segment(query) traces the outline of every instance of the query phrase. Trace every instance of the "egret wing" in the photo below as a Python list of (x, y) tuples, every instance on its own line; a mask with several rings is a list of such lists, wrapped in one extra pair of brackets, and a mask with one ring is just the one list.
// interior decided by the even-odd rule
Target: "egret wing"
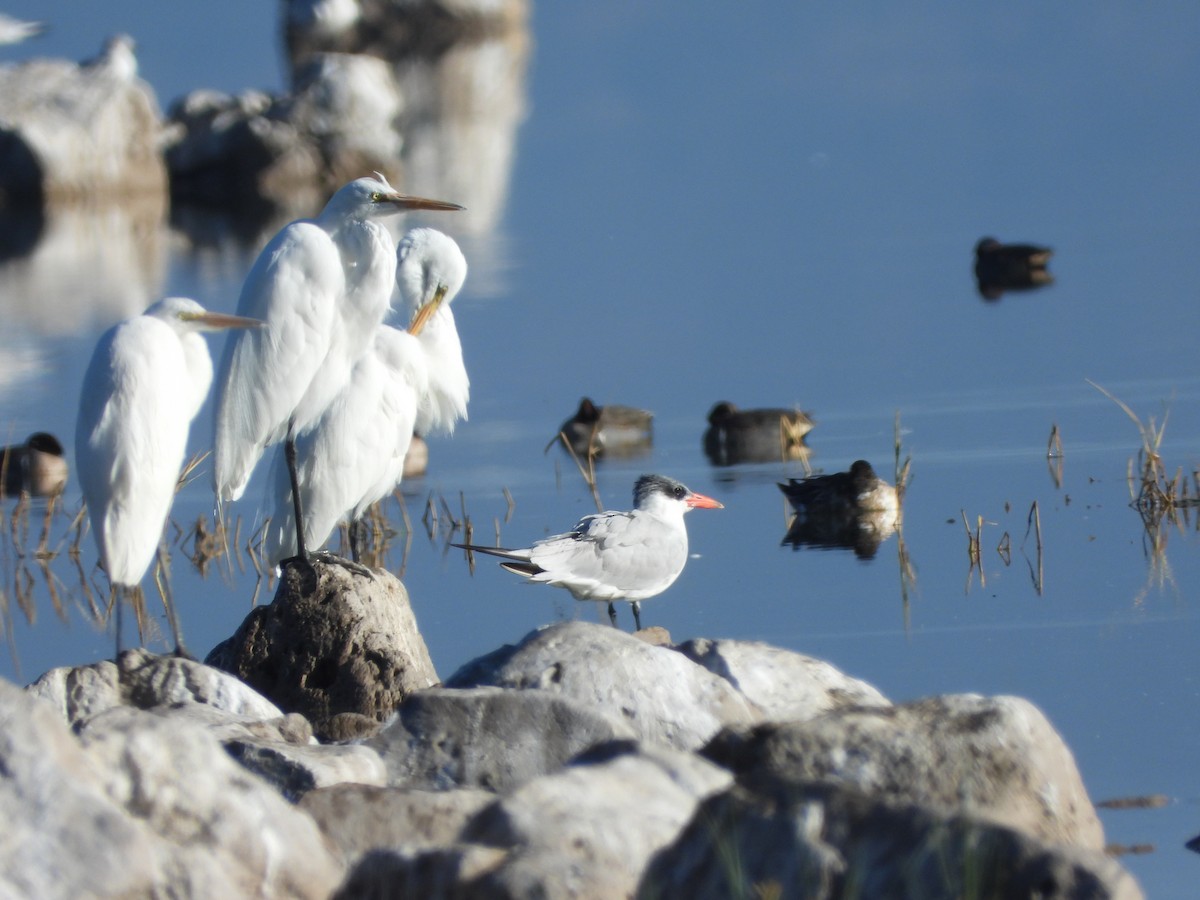
[(335, 324), (335, 309), (344, 289), (345, 276), (337, 248), (327, 233), (313, 223), (295, 222), (281, 230), (262, 252), (244, 282), (237, 313), (265, 321), (267, 327), (239, 332), (227, 341), (220, 365), (215, 413), (214, 480), (219, 499), (236, 499), (240, 497), (264, 448), (285, 436), (289, 418), (327, 354)]

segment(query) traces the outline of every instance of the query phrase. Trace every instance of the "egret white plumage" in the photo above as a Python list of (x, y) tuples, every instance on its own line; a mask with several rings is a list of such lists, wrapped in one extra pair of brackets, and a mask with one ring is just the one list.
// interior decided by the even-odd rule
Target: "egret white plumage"
[[(308, 547), (320, 547), (344, 515), (351, 519), (351, 548), (354, 561), (358, 560), (357, 522), (373, 503), (390, 494), (401, 480), (405, 458), (415, 429), (425, 432), (452, 431), (458, 419), (465, 417), (470, 386), (450, 305), (466, 278), (467, 264), (457, 244), (442, 232), (422, 227), (407, 233), (399, 244), (397, 283), (406, 308), (413, 318), (407, 332), (382, 324), (369, 351), (356, 363), (348, 382), (309, 430), (296, 438), (297, 476), (305, 519), (305, 542)], [(283, 466), (277, 467), (276, 504), (266, 542), (266, 555), (272, 565), (297, 554), (295, 520)]]
[(461, 289), (467, 275), (467, 263), (457, 243), (447, 235), (435, 229), (422, 227), (409, 230), (398, 244), (396, 282), (404, 309), (411, 317), (409, 331), (418, 335), (427, 360), (429, 375), (428, 389), (423, 398), (418, 430), (422, 433), (452, 433), (458, 420), (467, 418), (470, 384), (451, 303)]
[(30, 37), (39, 35), (47, 31), (47, 26), (44, 22), (23, 20), (4, 14), (0, 12), (0, 45), (15, 44), (23, 41)]
[(476, 545), (452, 544), (461, 548), (504, 558), (501, 567), (527, 578), (532, 583), (543, 583), (567, 589), (577, 600), (607, 601), (610, 620), (615, 627), (616, 617), (613, 601), (622, 600), (632, 604), (636, 628), (640, 630), (640, 602), (664, 591), (678, 578), (688, 558), (688, 538), (683, 516), (692, 508), (723, 508), (723, 504), (707, 496), (692, 491), (676, 480), (660, 475), (642, 475), (634, 486), (634, 510), (626, 512), (608, 511), (586, 516), (569, 532), (542, 539), (526, 549), (505, 549)]
[[(257, 320), (208, 312), (194, 300), (171, 296), (152, 305), (141, 314), (116, 325), (101, 335), (84, 377), (76, 426), (76, 469), (103, 565), (114, 588), (134, 589), (139, 585), (157, 550), (171, 506), (184, 457), (190, 424), (205, 400), (213, 376), (212, 362), (201, 332), (262, 325)], [(181, 641), (176, 628), (177, 650)]]
[[(313, 424), (347, 382), (354, 364), (365, 353), (388, 310), (396, 264), (395, 244), (386, 229), (373, 219), (410, 209), (457, 210), (459, 205), (400, 194), (380, 175), (354, 180), (336, 192), (316, 219), (295, 221), (282, 229), (261, 252), (243, 286), (237, 312), (266, 321), (266, 328), (245, 333), (227, 345), (220, 370), (214, 443), (214, 485), (219, 502), (239, 499), (264, 448), (283, 439), (291, 447), (294, 436)], [(307, 555), (302, 534), (297, 530), (298, 555)]]

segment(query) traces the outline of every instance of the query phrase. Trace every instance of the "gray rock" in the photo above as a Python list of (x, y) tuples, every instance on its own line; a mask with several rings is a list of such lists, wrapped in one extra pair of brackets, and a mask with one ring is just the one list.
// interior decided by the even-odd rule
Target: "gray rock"
[(611, 627), (576, 621), (559, 623), (532, 632), (517, 646), (510, 645), (467, 664), (446, 681), (447, 686), (460, 688), (485, 685), (523, 689), (536, 689), (562, 694), (630, 726), (640, 739), (688, 751), (702, 745), (722, 727), (751, 724), (762, 718), (758, 711), (724, 679), (713, 674), (670, 649), (650, 645)]
[(404, 103), (389, 64), (375, 57), (331, 53), (318, 55), (297, 74), (293, 95), (278, 106), (273, 115), (286, 121), (315, 146), (321, 158), (324, 184), (338, 186), (372, 171), (397, 172), (403, 144), (397, 125)]
[(235, 675), (289, 712), (300, 712), (312, 722), (315, 733), (321, 737), (337, 714), (353, 712), (383, 720), (411, 693), (434, 685), (438, 680), (402, 583), (388, 572), (377, 569), (372, 576), (354, 574), (339, 565), (316, 564), (316, 585), (303, 585), (301, 571), (295, 566), (286, 568), (272, 604), (254, 608), (234, 635), (211, 651), (206, 662)]
[(192, 92), (173, 105), (169, 112), (164, 151), (174, 196), (180, 200), (226, 205), (253, 211), (256, 203), (276, 202), (299, 215), (320, 208), (322, 200), (322, 159), (318, 147), (280, 114), (280, 101), (255, 90), (232, 96), (206, 90)]
[(925, 809), (892, 805), (833, 784), (777, 784), (754, 791), (739, 786), (705, 800), (676, 842), (658, 854), (647, 868), (637, 891), (638, 898), (684, 897), (699, 900), (760, 896), (820, 898), (864, 897), (901, 900), (910, 898), (1015, 897), (1135, 900), (1143, 895), (1133, 878), (1114, 861), (1099, 853), (1044, 843), (1017, 831), (961, 816), (942, 816)]
[(107, 793), (102, 776), (53, 708), (0, 679), (0, 808), (5, 811), (4, 841), (0, 841), (0, 897), (74, 898), (83, 896), (146, 897), (159, 872), (159, 855), (167, 850), (156, 836), (128, 815)]
[(773, 720), (805, 720), (832, 709), (854, 706), (889, 706), (889, 701), (872, 685), (846, 675), (827, 662), (760, 642), (724, 640), (695, 639), (675, 647), (689, 659), (728, 681)]
[(79, 732), (84, 749), (106, 780), (107, 793), (138, 822), (169, 845), (171, 852), (162, 862), (164, 896), (326, 898), (343, 877), (341, 867), (331, 855), (312, 819), (285, 801), (274, 789), (239, 766), (206, 730), (184, 719), (125, 709), (116, 709), (92, 718)]
[(622, 752), (577, 763), (558, 773), (534, 780), (480, 813), (463, 831), (463, 841), (494, 847), (510, 847), (505, 863), (483, 874), (472, 883), (470, 895), (523, 897), (626, 897), (632, 895), (642, 871), (656, 851), (673, 841), (691, 818), (702, 797), (729, 785), (729, 776), (692, 755), (658, 748), (647, 752)]
[(567, 697), (547, 692), (477, 688), (460, 690), (433, 689), (412, 695), (398, 708), (396, 718), (366, 743), (385, 759), (390, 784), (433, 790), (474, 787), (502, 793), (537, 776), (558, 770), (571, 758), (597, 743), (635, 736), (631, 727)]
[(615, 742), (583, 756), (559, 772), (530, 781), (480, 811), (461, 830), (458, 843), (427, 850), (410, 847), (366, 854), (344, 884), (337, 897), (407, 896), (493, 898), (630, 897), (646, 864), (656, 851), (675, 840), (704, 796), (729, 787), (731, 776), (692, 754)]
[(26, 688), (29, 693), (53, 705), (70, 725), (75, 726), (95, 715), (117, 706), (129, 706), (141, 709), (200, 705), (246, 720), (271, 720), (284, 715), (278, 708), (245, 684), (227, 673), (194, 661), (173, 656), (158, 656), (142, 649), (123, 652), (116, 662), (104, 661), (85, 666), (56, 668), (48, 671)]
[(971, 694), (935, 697), (894, 707), (838, 709), (805, 722), (771, 723), (740, 731), (731, 729), (717, 736), (702, 754), (737, 773), (739, 779), (772, 778), (795, 782), (823, 782), (849, 785), (875, 798), (894, 803), (912, 803), (945, 814), (960, 813), (1020, 830), (1041, 840), (1099, 850), (1104, 846), (1103, 831), (1068, 747), (1039, 710), (1024, 699), (1004, 696), (988, 698)]
[(294, 801), (310, 790), (346, 783), (381, 785), (387, 781), (387, 771), (383, 761), (375, 751), (362, 745), (322, 745), (316, 744), (300, 746), (288, 743), (257, 740), (228, 740), (224, 742), (225, 750), (237, 761), (276, 786), (287, 799)]
[(483, 808), (496, 800), (495, 795), (486, 791), (471, 789), (443, 791), (430, 791), (356, 784), (344, 784), (310, 791), (299, 802), (299, 807), (312, 816), (329, 841), (347, 864), (353, 864), (369, 852), (380, 848), (393, 850), (432, 849), (451, 845), (456, 841), (464, 825)]
[(125, 195), (148, 192), (164, 196), (167, 190), (166, 170), (160, 154), (161, 119), (154, 92), (136, 76), (136, 63), (128, 37), (113, 38), (102, 57), (80, 66), (66, 60), (38, 59), (0, 69), (0, 198), (30, 202)]

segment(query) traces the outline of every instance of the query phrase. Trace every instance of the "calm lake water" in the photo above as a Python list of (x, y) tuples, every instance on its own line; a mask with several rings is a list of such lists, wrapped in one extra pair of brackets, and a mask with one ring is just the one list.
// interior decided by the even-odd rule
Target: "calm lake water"
[[(643, 619), (674, 635), (760, 639), (828, 660), (899, 701), (960, 690), (1023, 695), (1040, 705), (1071, 745), (1094, 800), (1157, 793), (1170, 798), (1164, 809), (1102, 813), (1111, 843), (1154, 845), (1154, 852), (1124, 858), (1151, 897), (1194, 897), (1200, 859), (1182, 845), (1200, 831), (1199, 541), (1195, 517), (1164, 528), (1155, 545), (1130, 501), (1126, 469), (1141, 440), (1133, 422), (1088, 379), (1166, 429), (1160, 451), (1170, 472), (1200, 463), (1200, 374), (1195, 363), (1200, 111), (1196, 59), (1200, 14), (1184, 3), (1135, 10), (1118, 4), (968, 8), (946, 3), (862, 14), (776, 2), (744, 8), (666, 4), (536, 4), (526, 74), (515, 99), (524, 119), (492, 140), (504, 150), (472, 218), (426, 220), (458, 236), (473, 268), (455, 308), (474, 388), (469, 420), (452, 439), (432, 439), (429, 475), (403, 487), (412, 534), (397, 534), (387, 561), (403, 578), (440, 674), (558, 617), (604, 620), (603, 607), (574, 603), (565, 592), (526, 586), (488, 562), (471, 573), (449, 539), (444, 508), (434, 535), (421, 521), (428, 499), (473, 522), (476, 539), (523, 545), (595, 509), (589, 493), (566, 456), (541, 449), (582, 395), (654, 410), (656, 444), (650, 457), (601, 465), (598, 488), (607, 506), (625, 508), (637, 474), (660, 470), (727, 505), (688, 517), (694, 558), (671, 591), (643, 605)], [(81, 374), (100, 331), (164, 293), (184, 293), (229, 311), (257, 248), (154, 227), (149, 239), (126, 215), (109, 212), (54, 216), (33, 252), (0, 263), (0, 408), (6, 439), (49, 429), (70, 446)], [(902, 530), (912, 578), (904, 579), (895, 535), (867, 562), (847, 550), (794, 549), (781, 543), (789, 516), (775, 482), (801, 471), (798, 463), (712, 468), (700, 449), (708, 407), (724, 398), (745, 406), (798, 406), (814, 414), (811, 466), (836, 472), (862, 456), (891, 478), (896, 415), (912, 470)], [(6, 4), (10, 15), (53, 18), (54, 31), (34, 44), (0, 49), (0, 62), (37, 54), (88, 57), (111, 31), (129, 31), (163, 106), (192, 88), (281, 88), (275, 6), (229, 2), (148, 7), (131, 1), (96, 5)], [(0, 674), (23, 683), (53, 667), (110, 656), (113, 639), (86, 619), (87, 594), (103, 590), (90, 535), (72, 560), (65, 516), (51, 526), (58, 554), (42, 571), (5, 522), (0, 568), (7, 606)], [(243, 558), (199, 570), (176, 548), (170, 579), (190, 646), (200, 654), (231, 633), (254, 602), (270, 596)], [(972, 247), (983, 234), (1053, 245), (1053, 286), (986, 304), (972, 284)], [(206, 472), (180, 495), (173, 516), (183, 533), (213, 508)], [(1047, 461), (1047, 442), (1056, 425), (1065, 451), (1059, 480)], [(982, 525), (980, 566), (972, 566), (963, 518)], [(203, 411), (191, 434), (195, 450), (209, 446), (212, 412)], [(1036, 503), (1042, 553), (1027, 523)], [(248, 532), (255, 503), (238, 505)], [(403, 533), (398, 505), (385, 510)], [(262, 471), (247, 496), (261, 497)]]

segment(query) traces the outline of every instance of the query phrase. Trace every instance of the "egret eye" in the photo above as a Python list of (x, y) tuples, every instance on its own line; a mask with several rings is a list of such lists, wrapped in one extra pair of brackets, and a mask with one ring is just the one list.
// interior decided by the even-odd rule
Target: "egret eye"
[(383, 192), (375, 191), (371, 193), (371, 201), (377, 203), (382, 201), (383, 197)]

